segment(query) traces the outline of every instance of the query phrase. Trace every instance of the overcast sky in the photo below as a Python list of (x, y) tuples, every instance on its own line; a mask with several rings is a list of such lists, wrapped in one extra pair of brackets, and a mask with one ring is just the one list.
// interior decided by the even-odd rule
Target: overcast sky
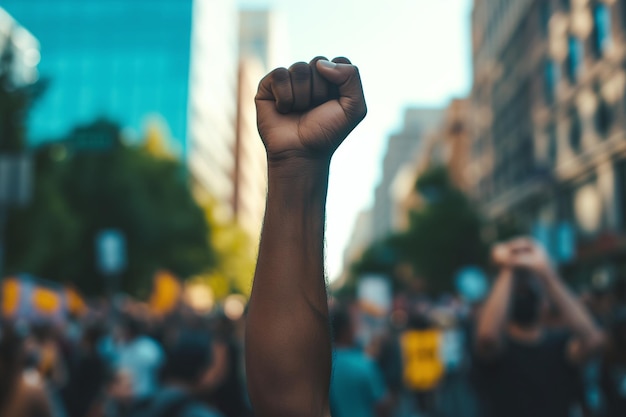
[(411, 105), (444, 107), (451, 98), (467, 96), (471, 85), (471, 41), (470, 32), (471, 0), (388, 0), (384, 1), (342, 0), (237, 0), (240, 7), (253, 8), (269, 6), (278, 12), (284, 23), (286, 49), (284, 67), (296, 61), (307, 61), (320, 54), (328, 57), (347, 56), (360, 69), (368, 107), (368, 115), (336, 153), (332, 163), (327, 210), (327, 268), (329, 279), (334, 280), (341, 271), (343, 251), (349, 239), (357, 213), (372, 206), (374, 189), (379, 180), (382, 162), (388, 136), (398, 130), (402, 121), (403, 109)]

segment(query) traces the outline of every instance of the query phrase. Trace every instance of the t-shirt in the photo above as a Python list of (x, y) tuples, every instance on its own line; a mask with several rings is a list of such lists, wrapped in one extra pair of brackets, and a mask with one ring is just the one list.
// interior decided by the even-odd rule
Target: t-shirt
[(571, 364), (567, 357), (567, 347), (570, 337), (566, 332), (547, 331), (537, 343), (525, 343), (507, 338), (503, 351), (495, 358), (487, 360), (475, 358), (474, 369), (476, 381), (485, 412), (485, 416), (494, 417), (568, 417), (576, 396), (581, 377), (578, 368)]
[(331, 413), (333, 417), (373, 417), (375, 413), (375, 407), (387, 393), (382, 375), (375, 362), (359, 349), (339, 348), (334, 352), (333, 368), (330, 391), (330, 397)]
[(119, 370), (125, 370), (131, 375), (134, 395), (138, 398), (143, 398), (152, 394), (157, 389), (157, 382), (158, 372), (161, 367), (164, 360), (164, 354), (162, 349), (159, 344), (149, 337), (140, 336), (130, 342), (119, 347), (117, 365)]

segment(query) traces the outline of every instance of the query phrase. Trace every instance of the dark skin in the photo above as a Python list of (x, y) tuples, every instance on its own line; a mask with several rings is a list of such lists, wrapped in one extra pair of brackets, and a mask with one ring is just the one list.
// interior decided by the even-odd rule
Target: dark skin
[(318, 57), (307, 63), (297, 63), (288, 68), (278, 68), (261, 80), (256, 98), (258, 129), (267, 151), (268, 167), (268, 191), (265, 216), (246, 329), (246, 363), (248, 388), (255, 415), (261, 417), (329, 417), (329, 393), (332, 355), (324, 265), (324, 236), (325, 208), (330, 163), (333, 153), (366, 115), (366, 106), (358, 69), (345, 58), (336, 58), (331, 61)]

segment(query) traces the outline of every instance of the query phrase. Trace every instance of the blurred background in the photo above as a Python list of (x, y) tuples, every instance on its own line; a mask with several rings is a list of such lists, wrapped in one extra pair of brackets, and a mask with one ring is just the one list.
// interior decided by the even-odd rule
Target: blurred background
[[(253, 275), (266, 191), (265, 153), (256, 129), (254, 98), (259, 80), (271, 69), (321, 56), (347, 56), (361, 69), (369, 115), (337, 153), (331, 168), (327, 229), (327, 272), (332, 299), (358, 301), (362, 340), (374, 340), (382, 321), (402, 329), (411, 310), (426, 311), (440, 329), (462, 329), (461, 320), (488, 295), (492, 280), (488, 249), (496, 242), (526, 233), (543, 244), (567, 283), (601, 321), (623, 300), (626, 268), (626, 0), (390, 0), (385, 3), (348, 1), (222, 0), (3, 0), (0, 6), (0, 294), (5, 342), (13, 330), (17, 339), (37, 340), (27, 352), (47, 352), (49, 340), (56, 340), (54, 355), (66, 358), (65, 376), (53, 380), (60, 410), (79, 395), (67, 387), (82, 338), (98, 342), (103, 353), (114, 326), (148, 335), (165, 347), (177, 322), (216, 335), (214, 358), (233, 357), (228, 366), (238, 383), (242, 327)], [(124, 380), (117, 374), (106, 378), (107, 397), (124, 402)], [(446, 346), (452, 367), (461, 362), (463, 343), (452, 337)], [(216, 405), (212, 384), (207, 382), (207, 402)], [(243, 413), (219, 404), (226, 417)], [(412, 416), (411, 406), (400, 405), (397, 413)]]

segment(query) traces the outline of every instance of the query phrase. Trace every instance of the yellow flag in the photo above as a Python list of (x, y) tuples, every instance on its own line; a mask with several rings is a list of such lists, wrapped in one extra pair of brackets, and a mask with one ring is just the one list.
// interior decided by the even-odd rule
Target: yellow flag
[(182, 294), (182, 288), (180, 283), (176, 277), (167, 271), (158, 271), (154, 278), (154, 286), (152, 294), (149, 301), (150, 308), (153, 313), (159, 315), (163, 315), (172, 312), (178, 304)]
[(12, 316), (16, 314), (18, 310), (20, 301), (20, 297), (21, 289), (19, 281), (15, 278), (6, 278), (2, 284), (2, 314), (5, 316)]
[(65, 288), (65, 293), (67, 304), (67, 308), (69, 312), (77, 316), (83, 315), (87, 310), (86, 304), (84, 300), (77, 290), (71, 287)]
[(35, 287), (32, 294), (32, 298), (33, 306), (40, 312), (45, 315), (52, 315), (59, 312), (61, 305), (61, 300), (60, 295), (56, 292), (52, 290), (42, 287)]

